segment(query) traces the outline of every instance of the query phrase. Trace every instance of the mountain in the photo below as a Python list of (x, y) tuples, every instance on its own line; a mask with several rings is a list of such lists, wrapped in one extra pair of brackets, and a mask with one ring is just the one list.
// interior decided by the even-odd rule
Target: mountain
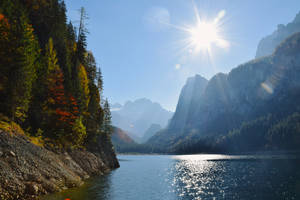
[[(300, 97), (300, 33), (296, 33), (280, 44), (272, 55), (257, 59), (241, 65), (234, 69), (228, 74), (219, 73), (210, 79), (204, 87), (205, 80), (197, 86), (205, 89), (196, 91), (190, 98), (188, 93), (186, 99), (197, 99), (196, 103), (186, 107), (184, 112), (178, 114), (183, 120), (183, 125), (179, 126), (174, 122), (176, 118), (177, 109), (169, 125), (166, 129), (159, 132), (148, 140), (148, 144), (153, 146), (159, 151), (165, 151), (179, 153), (190, 153), (207, 151), (230, 150), (243, 151), (254, 150), (262, 150), (268, 148), (299, 148), (299, 141), (300, 131), (298, 123), (300, 107), (298, 104)], [(185, 92), (183, 88), (180, 100), (184, 98)], [(184, 88), (191, 87), (189, 80)], [(286, 138), (285, 142), (279, 139)], [(291, 128), (293, 132), (288, 132)], [(280, 145), (282, 144), (292, 144), (290, 145)]]
[(121, 129), (117, 127), (113, 127), (113, 132), (111, 136), (111, 139), (116, 151), (118, 152), (122, 151), (122, 148), (132, 145), (136, 145), (135, 141), (127, 135), (129, 134), (127, 133)]
[(170, 122), (169, 128), (175, 131), (177, 130), (177, 131), (181, 132), (184, 128), (187, 119), (190, 112), (192, 112), (191, 108), (197, 107), (197, 105), (199, 101), (202, 94), (203, 93), (208, 81), (206, 79), (199, 75), (195, 75), (194, 77), (188, 78), (188, 79), (182, 90), (180, 94), (179, 100), (177, 105), (175, 113)]
[(256, 54), (256, 58), (262, 57), (264, 56), (271, 55), (274, 51), (277, 46), (284, 40), (288, 37), (297, 32), (300, 32), (300, 12), (299, 12), (291, 23), (284, 25), (282, 24), (278, 25), (277, 30), (274, 31), (271, 35), (267, 36), (260, 41), (258, 46)]
[(184, 134), (184, 129), (187, 123), (186, 123), (188, 119), (191, 112), (193, 112), (193, 109), (198, 106), (199, 101), (207, 85), (208, 81), (200, 75), (196, 75), (193, 77), (188, 78), (186, 82), (181, 91), (176, 109), (176, 110), (166, 130), (158, 132), (155, 136), (151, 137), (148, 143), (152, 145), (164, 143), (166, 146), (170, 145), (172, 140)]
[(130, 136), (140, 142), (141, 139), (144, 135), (147, 129), (153, 124), (158, 124), (162, 127), (166, 126), (173, 113), (162, 108), (160, 104), (151, 101), (145, 98), (139, 99), (132, 102), (131, 100), (127, 102), (116, 110), (115, 107), (111, 110), (112, 116), (112, 125), (119, 127), (127, 132), (131, 133)]
[(162, 129), (162, 127), (158, 124), (152, 124), (146, 131), (142, 139), (141, 138), (142, 143), (146, 142), (146, 141), (158, 132), (158, 131)]

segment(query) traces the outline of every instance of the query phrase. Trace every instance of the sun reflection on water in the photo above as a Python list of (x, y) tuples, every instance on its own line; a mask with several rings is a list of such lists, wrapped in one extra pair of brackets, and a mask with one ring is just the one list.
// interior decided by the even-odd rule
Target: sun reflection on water
[[(282, 193), (283, 191), (287, 191), (287, 178), (288, 171), (284, 171), (287, 166), (291, 168), (291, 160), (297, 161), (299, 157), (290, 156), (287, 163), (285, 155), (230, 155), (205, 154), (201, 155), (193, 155), (173, 156), (172, 158), (174, 161), (173, 166), (170, 170), (170, 176), (171, 191), (177, 195), (178, 200), (199, 199), (256, 199), (254, 198), (264, 199), (283, 196), (291, 199), (295, 197), (293, 193)], [(279, 171), (283, 173), (282, 175)]]
[(201, 199), (200, 196), (207, 196), (205, 195), (213, 196), (214, 192), (212, 187), (209, 186), (210, 184), (218, 179), (218, 173), (223, 172), (222, 165), (218, 165), (216, 162), (208, 161), (215, 159), (223, 159), (227, 156), (221, 155), (186, 155), (182, 156), (175, 156), (172, 158), (176, 160), (176, 163), (171, 171), (173, 175), (172, 184), (173, 190), (177, 195), (183, 199), (185, 199), (188, 197), (194, 199)]

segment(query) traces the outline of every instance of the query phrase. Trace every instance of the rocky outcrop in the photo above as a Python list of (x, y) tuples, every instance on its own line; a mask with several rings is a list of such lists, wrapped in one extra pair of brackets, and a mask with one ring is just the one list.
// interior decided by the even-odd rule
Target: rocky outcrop
[(57, 192), (67, 188), (79, 186), (83, 183), (83, 180), (93, 175), (99, 175), (119, 166), (118, 162), (111, 145), (103, 146), (101, 151), (90, 152), (85, 150), (51, 151), (43, 147), (37, 146), (31, 143), (26, 136), (16, 132), (12, 133), (0, 130), (0, 199), (10, 200), (21, 199), (38, 199), (38, 197), (48, 193)]
[(256, 52), (256, 58), (257, 58), (265, 56), (270, 55), (274, 52), (276, 47), (287, 38), (290, 36), (295, 33), (300, 32), (300, 11), (296, 16), (294, 20), (290, 23), (286, 25), (280, 24), (277, 28), (271, 35), (267, 36), (260, 41)]

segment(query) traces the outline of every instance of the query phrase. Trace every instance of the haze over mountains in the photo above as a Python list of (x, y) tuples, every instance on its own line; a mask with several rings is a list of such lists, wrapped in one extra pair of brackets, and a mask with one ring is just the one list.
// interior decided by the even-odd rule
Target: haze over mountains
[[(146, 132), (149, 128), (153, 130), (153, 124), (159, 125), (161, 127), (166, 127), (168, 123), (168, 120), (172, 117), (173, 113), (162, 108), (160, 104), (152, 102), (151, 100), (144, 98), (133, 101), (128, 101), (123, 105), (119, 104), (115, 104), (111, 105), (112, 123), (113, 125), (122, 129), (127, 132), (129, 136), (136, 140), (138, 142), (142, 142), (146, 140), (143, 138)], [(145, 137), (148, 138), (152, 136), (153, 133), (150, 129)], [(147, 135), (150, 134), (150, 136)]]
[(300, 103), (300, 33), (292, 34), (300, 30), (299, 13), (293, 22), (285, 26), (280, 25), (278, 30), (271, 35), (263, 39), (259, 44), (256, 57), (266, 56), (265, 57), (247, 62), (231, 70), (228, 74), (218, 73), (208, 81), (199, 75), (189, 78), (182, 90), (175, 113), (167, 128), (150, 138), (147, 144), (159, 152), (188, 153), (215, 151), (250, 151), (270, 149), (299, 149), (300, 128), (299, 124), (300, 118), (298, 101)]

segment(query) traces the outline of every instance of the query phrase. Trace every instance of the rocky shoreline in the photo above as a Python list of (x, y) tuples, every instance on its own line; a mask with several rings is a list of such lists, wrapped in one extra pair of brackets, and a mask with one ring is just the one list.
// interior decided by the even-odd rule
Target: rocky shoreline
[(99, 138), (98, 147), (94, 147), (92, 151), (82, 150), (75, 150), (55, 151), (44, 148), (31, 143), (28, 138), (24, 135), (16, 133), (11, 133), (0, 130), (0, 199), (6, 200), (27, 199), (39, 199), (40, 196), (51, 193), (58, 192), (65, 189), (82, 185), (84, 180), (91, 176), (100, 175), (120, 166), (113, 149), (113, 146), (103, 138)]

